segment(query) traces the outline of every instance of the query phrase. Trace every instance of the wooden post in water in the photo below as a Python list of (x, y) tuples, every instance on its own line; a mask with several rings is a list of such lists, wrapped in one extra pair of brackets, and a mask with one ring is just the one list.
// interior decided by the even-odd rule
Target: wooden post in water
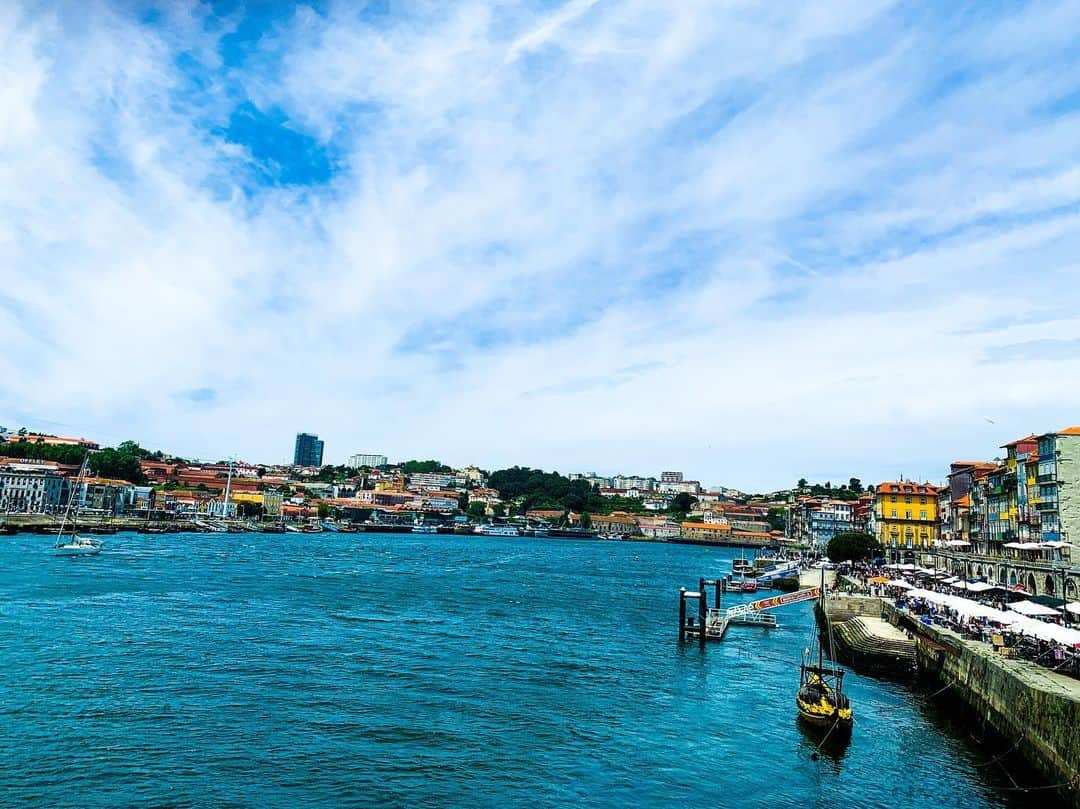
[(686, 588), (681, 586), (680, 590), (679, 613), (679, 637), (680, 641), (685, 640), (686, 626)]
[(708, 609), (707, 594), (704, 577), (699, 580), (699, 599), (698, 604), (699, 626), (699, 642), (700, 646), (704, 647), (707, 639), (707, 617)]
[(718, 610), (721, 606), (722, 600), (722, 594), (726, 589), (726, 580), (722, 577), (718, 577), (715, 581), (715, 606)]

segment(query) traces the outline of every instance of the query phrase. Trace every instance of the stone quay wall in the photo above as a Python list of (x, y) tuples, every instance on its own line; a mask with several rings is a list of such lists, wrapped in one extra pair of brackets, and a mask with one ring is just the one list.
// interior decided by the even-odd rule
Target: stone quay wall
[(965, 640), (950, 630), (927, 625), (890, 604), (885, 604), (885, 614), (890, 622), (913, 632), (916, 638), (918, 668), (935, 676), (978, 717), (1008, 742), (1053, 785), (1063, 785), (1060, 793), (1080, 809), (1080, 681), (1053, 673), (1030, 662), (1005, 658), (985, 643)]

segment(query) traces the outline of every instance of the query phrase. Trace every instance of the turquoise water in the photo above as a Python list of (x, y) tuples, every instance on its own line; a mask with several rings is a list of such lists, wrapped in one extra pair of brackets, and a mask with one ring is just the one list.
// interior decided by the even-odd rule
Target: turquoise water
[(941, 719), (929, 696), (901, 684), (851, 675), (849, 687), (858, 718), (850, 746), (813, 760), (813, 744), (794, 722), (798, 656), (810, 637), (813, 617), (807, 604), (782, 609), (778, 630), (733, 627), (726, 641), (705, 649), (677, 643), (677, 589), (730, 568), (730, 551), (674, 545), (417, 535), (120, 535), (107, 538), (107, 551), (95, 559), (57, 559), (48, 554), (49, 538), (21, 535), (0, 542), (0, 804), (46, 806), (565, 806), (713, 806), (982, 807), (1014, 805), (997, 766), (983, 766), (998, 750), (973, 745), (961, 724)]

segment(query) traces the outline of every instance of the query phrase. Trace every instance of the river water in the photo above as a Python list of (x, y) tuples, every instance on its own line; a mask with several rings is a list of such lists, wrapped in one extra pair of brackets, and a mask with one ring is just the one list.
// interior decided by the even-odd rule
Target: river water
[(814, 625), (807, 603), (781, 609), (777, 630), (733, 627), (725, 641), (705, 649), (677, 643), (677, 588), (730, 569), (730, 550), (674, 545), (545, 539), (325, 533), (317, 535), (115, 535), (96, 559), (54, 559), (47, 537), (19, 535), (0, 542), (0, 804), (43, 806), (561, 806), (986, 807), (1026, 805), (992, 758), (998, 749), (970, 741), (965, 723), (946, 717), (926, 688), (851, 674), (847, 685), (858, 719), (850, 744), (814, 760), (814, 744), (794, 721), (799, 658)]

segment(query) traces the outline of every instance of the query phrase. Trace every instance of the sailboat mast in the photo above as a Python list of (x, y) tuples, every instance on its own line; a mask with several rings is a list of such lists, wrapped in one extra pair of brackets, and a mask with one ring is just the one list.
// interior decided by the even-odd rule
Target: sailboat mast
[[(87, 451), (74, 481), (69, 492), (69, 496), (57, 537), (57, 545), (59, 545), (63, 536), (69, 516), (72, 516), (72, 508), (78, 487), (84, 476), (89, 460), (89, 451)], [(73, 517), (73, 531), (74, 533), (77, 517)]]
[(222, 518), (227, 520), (229, 515), (229, 510), (228, 506), (230, 497), (231, 487), (231, 480), (233, 469), (233, 459), (230, 458), (229, 463), (226, 488), (224, 498)]
[[(826, 624), (827, 630), (830, 634), (831, 641), (831, 628), (826, 610), (825, 597), (825, 567), (821, 568), (821, 582), (820, 589), (821, 607), (822, 615)], [(823, 650), (822, 645), (819, 641), (818, 647), (819, 653), (819, 671), (823, 666)]]

